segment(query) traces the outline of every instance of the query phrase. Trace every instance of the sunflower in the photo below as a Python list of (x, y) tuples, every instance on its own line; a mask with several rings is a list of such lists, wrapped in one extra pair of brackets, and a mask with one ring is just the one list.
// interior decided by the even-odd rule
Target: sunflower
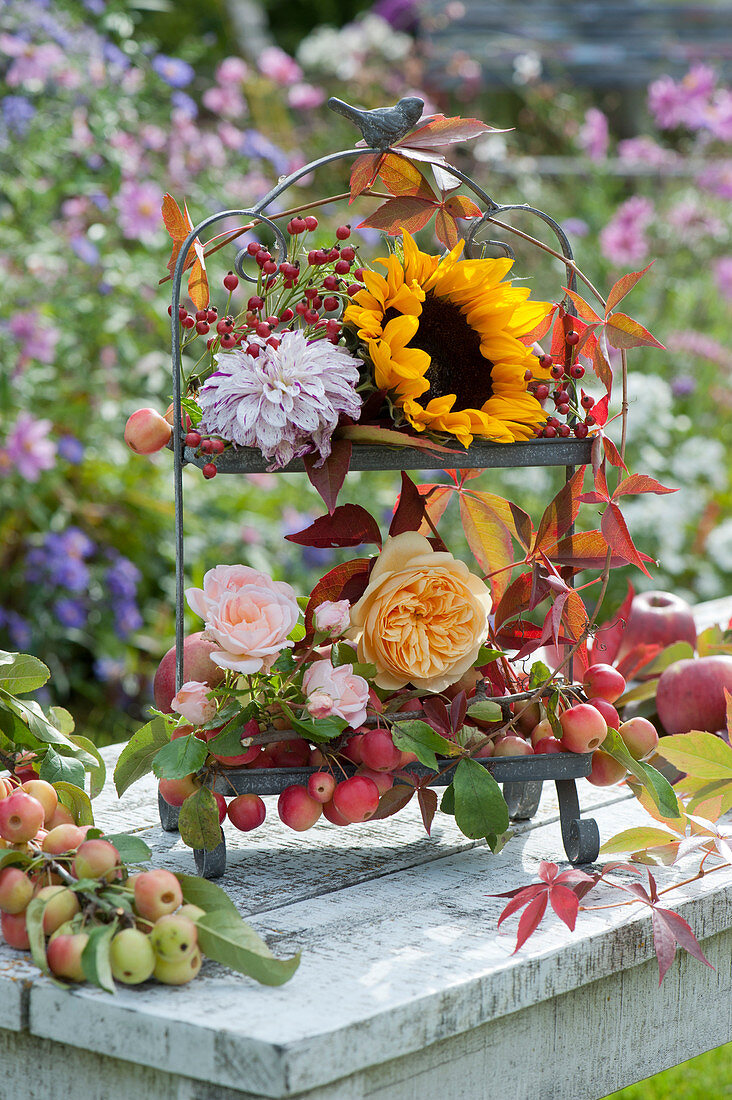
[(531, 349), (520, 341), (549, 313), (551, 303), (528, 301), (529, 290), (503, 281), (513, 265), (510, 259), (460, 260), (464, 241), (442, 257), (421, 253), (410, 234), (403, 230), (403, 260), (394, 255), (376, 261), (386, 268), (386, 273), (364, 272), (365, 289), (357, 292), (345, 312), (344, 322), (356, 330), (372, 362), (376, 387), (386, 392), (414, 429), (445, 432), (455, 436), (462, 446), (468, 447), (475, 436), (499, 443), (530, 439), (547, 418), (538, 402), (527, 390), (526, 371), (537, 377), (548, 377)]

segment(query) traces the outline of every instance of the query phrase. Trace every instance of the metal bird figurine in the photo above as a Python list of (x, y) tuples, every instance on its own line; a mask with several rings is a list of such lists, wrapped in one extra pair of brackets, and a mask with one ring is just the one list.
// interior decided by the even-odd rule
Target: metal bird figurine
[(367, 110), (356, 108), (333, 96), (328, 101), (328, 107), (353, 122), (360, 129), (367, 146), (384, 152), (410, 131), (416, 124), (422, 115), (424, 102), (416, 97), (404, 97), (394, 106)]

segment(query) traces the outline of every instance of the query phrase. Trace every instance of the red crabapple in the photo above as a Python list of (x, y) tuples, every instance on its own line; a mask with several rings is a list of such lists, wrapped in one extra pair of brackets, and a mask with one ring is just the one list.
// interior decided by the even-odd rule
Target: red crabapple
[(125, 442), (137, 454), (151, 454), (163, 448), (169, 442), (172, 432), (172, 426), (155, 410), (151, 408), (143, 408), (137, 410), (128, 418), (124, 433)]
[(332, 800), (335, 807), (346, 820), (352, 823), (367, 821), (375, 813), (379, 802), (379, 790), (375, 783), (366, 777), (356, 775), (351, 778), (341, 782), (336, 787)]
[(376, 771), (369, 768), (364, 765), (360, 765), (355, 774), (363, 776), (375, 782), (380, 794), (391, 788), (395, 782), (392, 775), (383, 771)]
[(322, 811), (322, 804), (312, 797), (305, 786), (299, 785), (293, 785), (286, 788), (280, 795), (278, 801), (278, 813), (284, 824), (296, 831), (304, 831), (312, 827), (321, 815)]
[(58, 796), (56, 791), (52, 784), (40, 779), (28, 780), (22, 784), (21, 789), (39, 801), (44, 809), (44, 824), (50, 821), (56, 811), (58, 804)]
[(345, 826), (351, 824), (336, 808), (332, 800), (322, 805), (323, 816), (333, 824), (340, 826)]
[(594, 696), (602, 698), (612, 703), (622, 695), (626, 687), (626, 680), (619, 671), (610, 664), (597, 663), (590, 666), (587, 670), (583, 679), (583, 687), (587, 696)]
[(608, 754), (597, 749), (592, 756), (592, 769), (587, 778), (590, 783), (597, 786), (607, 786), (617, 784), (626, 777), (626, 768)]
[(49, 820), (44, 821), (44, 827), (50, 831), (61, 825), (75, 825), (75, 820), (73, 814), (65, 807), (60, 802)]
[(626, 747), (635, 760), (645, 760), (654, 754), (659, 742), (659, 735), (653, 724), (644, 717), (636, 716), (623, 723), (618, 727), (618, 731)]
[(30, 945), (26, 925), (26, 918), (25, 911), (16, 914), (4, 913), (0, 914), (0, 930), (6, 942), (13, 948), (25, 950), (29, 949)]
[(587, 704), (578, 704), (562, 712), (559, 720), (563, 730), (562, 743), (566, 751), (585, 753), (597, 749), (602, 743), (607, 735), (607, 723), (601, 714), (594, 707)]
[(43, 806), (38, 800), (21, 789), (17, 789), (10, 795), (4, 799), (0, 800), (0, 835), (13, 844), (26, 842), (34, 837), (43, 824), (45, 815)]
[(149, 935), (135, 928), (127, 928), (117, 933), (113, 938), (110, 945), (110, 961), (113, 978), (127, 985), (138, 985), (152, 976), (156, 959)]
[(227, 813), (227, 805), (226, 800), (220, 792), (212, 791), (213, 795), (217, 805), (219, 824), (221, 825), (226, 817)]
[(534, 753), (538, 755), (552, 753), (559, 753), (565, 751), (560, 741), (554, 737), (546, 737), (541, 739), (534, 744)]
[(602, 698), (598, 697), (593, 697), (587, 700), (588, 704), (592, 706), (602, 715), (606, 722), (608, 727), (617, 730), (620, 723), (619, 713), (613, 704)]
[(111, 882), (118, 877), (118, 873), (120, 862), (120, 854), (112, 843), (101, 838), (84, 841), (78, 848), (72, 867), (72, 872), (77, 879), (87, 878), (96, 879), (102, 879), (106, 882)]
[(160, 869), (139, 873), (134, 880), (134, 903), (138, 914), (146, 920), (155, 921), (160, 917), (177, 909), (183, 902), (181, 887), (175, 875), (168, 871)]
[(399, 767), (401, 759), (401, 750), (395, 747), (391, 735), (387, 730), (373, 729), (366, 732), (363, 736), (360, 746), (361, 760), (364, 765), (374, 771), (392, 771)]
[(199, 789), (199, 785), (195, 780), (195, 775), (192, 773), (180, 779), (161, 779), (159, 782), (159, 792), (167, 803), (172, 806), (180, 807), (187, 798)]
[(531, 742), (534, 747), (538, 741), (554, 736), (554, 731), (551, 723), (548, 718), (543, 718), (531, 731), (530, 738)]
[(72, 823), (60, 824), (49, 830), (42, 842), (42, 850), (48, 854), (55, 855), (76, 851), (85, 839), (85, 829)]
[(266, 807), (264, 802), (257, 794), (249, 793), (236, 796), (228, 805), (227, 812), (229, 819), (236, 829), (246, 832), (258, 827), (263, 823), (266, 813)]
[(18, 867), (11, 866), (0, 869), (0, 910), (15, 915), (25, 910), (33, 895), (33, 884), (26, 874)]
[(274, 742), (270, 745), (270, 754), (274, 762), (274, 766), (280, 768), (295, 767), (302, 768), (308, 765), (310, 753), (310, 746), (306, 740), (300, 738), (286, 741)]
[(534, 751), (530, 743), (521, 737), (513, 735), (508, 735), (496, 740), (494, 746), (493, 757), (519, 756), (524, 756), (531, 755)]
[(55, 977), (69, 981), (83, 982), (86, 978), (82, 964), (82, 954), (89, 938), (86, 932), (58, 934), (48, 945), (46, 955), (49, 968)]
[(308, 778), (308, 792), (313, 799), (322, 804), (331, 800), (336, 783), (335, 778), (329, 772), (315, 772)]

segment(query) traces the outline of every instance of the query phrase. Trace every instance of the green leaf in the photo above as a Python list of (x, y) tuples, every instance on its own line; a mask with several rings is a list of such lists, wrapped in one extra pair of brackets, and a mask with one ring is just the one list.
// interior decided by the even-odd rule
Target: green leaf
[(222, 910), (208, 913), (197, 921), (198, 942), (203, 953), (208, 957), (263, 984), (274, 986), (281, 985), (292, 977), (300, 962), (300, 954), (284, 960), (277, 959), (258, 935), (241, 917)]
[(181, 886), (184, 901), (197, 906), (207, 913), (222, 911), (233, 913), (236, 917), (240, 916), (236, 907), (224, 890), (212, 882), (201, 877), (180, 873), (175, 874)]
[(666, 647), (650, 662), (642, 667), (642, 673), (643, 677), (660, 675), (669, 666), (681, 660), (689, 659), (694, 657), (694, 650), (690, 643), (683, 641), (678, 641)]
[(645, 849), (667, 844), (680, 839), (677, 835), (649, 826), (642, 826), (625, 830), (605, 842), (600, 849), (600, 854), (611, 854), (640, 851)]
[(627, 691), (619, 698), (615, 702), (616, 709), (620, 709), (630, 703), (643, 702), (655, 698), (658, 682), (658, 678), (653, 679), (639, 684), (635, 687)]
[(662, 738), (656, 750), (659, 755), (680, 770), (695, 778), (710, 780), (721, 779), (732, 779), (732, 748), (713, 734), (701, 731), (692, 731), (685, 734), (679, 734)]
[(35, 897), (30, 902), (26, 910), (26, 928), (29, 940), (31, 955), (34, 963), (40, 968), (43, 973), (48, 974), (49, 970), (46, 954), (45, 936), (43, 930), (43, 916), (46, 906), (51, 899), (46, 897)]
[(89, 938), (83, 950), (81, 957), (82, 968), (87, 980), (109, 992), (116, 993), (116, 988), (113, 980), (110, 961), (110, 949), (111, 941), (117, 931), (117, 921), (110, 924), (91, 928), (88, 933)]
[(198, 771), (204, 763), (208, 754), (208, 745), (193, 735), (188, 735), (170, 741), (157, 751), (152, 763), (152, 770), (157, 778), (174, 779), (180, 779)]
[[(242, 742), (242, 735), (246, 726), (251, 721), (255, 707), (249, 706), (237, 714), (228, 722), (217, 736), (208, 742), (206, 750), (220, 756), (233, 756), (240, 755), (245, 747)], [(244, 740), (249, 740), (249, 735)]]
[(492, 722), (501, 721), (503, 714), (500, 705), (496, 702), (488, 700), (479, 700), (471, 705), (467, 710), (467, 714), (471, 717), (479, 721)]
[(10, 849), (0, 849), (0, 868), (10, 865), (25, 866), (30, 863), (31, 857), (23, 852), (17, 851)]
[(211, 791), (205, 787), (201, 787), (184, 801), (180, 809), (178, 825), (181, 838), (190, 848), (210, 850), (216, 849), (221, 840), (221, 831), (219, 820), (217, 803)]
[(673, 789), (664, 776), (648, 764), (635, 760), (630, 754), (618, 732), (610, 728), (600, 748), (626, 767), (646, 789), (650, 797), (663, 817), (669, 818), (678, 817), (681, 812)]
[(445, 789), (440, 804), (440, 810), (445, 813), (454, 816), (455, 814), (455, 799), (454, 784), (450, 783)]
[(433, 770), (438, 771), (436, 756), (437, 752), (443, 756), (453, 756), (460, 753), (460, 748), (453, 742), (441, 736), (428, 724), (420, 720), (408, 720), (393, 724), (392, 735), (395, 746), (403, 751), (414, 752), (421, 763)]
[(62, 707), (56, 706), (50, 706), (49, 711), (51, 719), (56, 727), (65, 735), (69, 736), (74, 733), (75, 725), (75, 720), (68, 710)]
[(294, 729), (301, 733), (304, 738), (315, 743), (322, 743), (332, 740), (341, 734), (348, 726), (347, 721), (334, 716), (320, 719), (298, 719), (291, 717), (291, 722)]
[(472, 839), (491, 838), (495, 841), (508, 829), (509, 823), (508, 807), (498, 784), (490, 773), (481, 765), (472, 759), (464, 759), (458, 764), (453, 782), (455, 813), (456, 822), (463, 834)]
[(102, 792), (106, 779), (106, 766), (105, 762), (96, 746), (89, 738), (83, 736), (69, 733), (70, 739), (74, 744), (87, 751), (97, 762), (97, 766), (89, 769), (90, 783), (90, 794), (91, 800), (95, 798)]
[(103, 834), (103, 838), (114, 845), (118, 850), (122, 863), (130, 864), (151, 860), (152, 852), (148, 845), (139, 837), (127, 834)]
[(85, 778), (85, 772), (83, 764), (78, 760), (60, 755), (53, 747), (49, 746), (45, 753), (39, 769), (39, 778), (53, 784), (62, 782), (83, 789)]
[(45, 684), (50, 676), (50, 671), (45, 664), (32, 655), (20, 653), (13, 653), (0, 650), (0, 687), (11, 695), (25, 694), (36, 690)]
[(93, 811), (89, 797), (83, 789), (75, 784), (64, 781), (59, 781), (54, 784), (60, 802), (73, 814), (76, 825), (94, 825)]
[(358, 660), (357, 650), (348, 643), (340, 640), (331, 647), (331, 660), (334, 667), (346, 664), (355, 664)]
[(503, 655), (503, 651), (499, 649), (491, 648), (487, 646), (483, 645), (480, 649), (477, 657), (474, 663), (475, 667), (479, 668), (491, 663)]
[(94, 766), (95, 762), (93, 757), (73, 744), (61, 731), (57, 729), (44, 713), (39, 704), (34, 701), (27, 701), (15, 699), (6, 691), (0, 688), (0, 701), (6, 708), (19, 717), (28, 728), (33, 736), (43, 743), (64, 747), (76, 757), (89, 766)]
[(552, 673), (546, 664), (540, 661), (536, 661), (531, 667), (529, 679), (529, 690), (532, 691), (551, 679)]
[(117, 792), (120, 797), (132, 784), (152, 770), (152, 761), (158, 751), (171, 740), (164, 718), (156, 716), (153, 720), (137, 730), (121, 753), (114, 771), (114, 781)]

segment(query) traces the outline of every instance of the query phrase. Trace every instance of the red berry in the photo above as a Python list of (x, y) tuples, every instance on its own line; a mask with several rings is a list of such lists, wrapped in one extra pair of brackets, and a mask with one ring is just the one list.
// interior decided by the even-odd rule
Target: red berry
[(356, 255), (356, 250), (352, 246), (348, 246), (340, 250), (342, 251), (340, 254), (342, 259), (346, 261), (351, 262), (355, 259)]
[(565, 424), (561, 424), (558, 429), (558, 433), (560, 437), (565, 438), (571, 434), (571, 430), (569, 425)]
[(260, 355), (261, 349), (260, 345), (254, 343), (250, 343), (247, 347), (247, 352), (252, 358), (256, 359)]
[(341, 259), (336, 262), (334, 270), (337, 274), (344, 275), (349, 273), (351, 265), (347, 260)]
[(591, 426), (596, 423), (596, 419), (592, 413), (588, 413), (585, 419), (585, 424)]
[(216, 337), (212, 337), (208, 339), (206, 344), (207, 350), (209, 350), (213, 347), (216, 342)]
[(220, 339), (220, 345), (224, 350), (229, 350), (236, 346), (238, 340), (237, 336), (229, 332), (223, 334)]
[(533, 379), (533, 374), (531, 370), (527, 369), (524, 374), (524, 381), (528, 382), (529, 381)]
[(349, 779), (341, 782), (337, 785), (332, 800), (335, 807), (342, 816), (349, 822), (367, 821), (378, 808), (379, 796), (378, 788), (373, 781), (364, 776), (354, 776)]
[(202, 335), (206, 335), (210, 330), (210, 326), (208, 322), (204, 320), (199, 320), (195, 322), (195, 327), (198, 334)]
[(567, 345), (571, 346), (575, 346), (579, 343), (580, 335), (575, 330), (571, 330), (567, 333), (565, 338)]
[(182, 319), (182, 325), (187, 329), (192, 329), (196, 323), (193, 317), (189, 315)]
[(247, 246), (247, 251), (250, 256), (256, 256), (263, 246), (257, 242), (250, 242)]
[(551, 367), (553, 363), (553, 359), (550, 354), (544, 353), (539, 358), (539, 363), (545, 370)]
[(208, 312), (207, 308), (206, 309), (198, 310), (195, 314), (195, 321), (205, 321), (209, 318), (207, 316)]
[(217, 321), (216, 330), (220, 335), (231, 332), (234, 327), (234, 321), (231, 315)]
[(339, 226), (336, 230), (335, 235), (338, 240), (347, 240), (350, 236), (351, 231), (349, 225)]
[(581, 404), (584, 409), (589, 410), (594, 406), (595, 402), (594, 398), (588, 394), (583, 394), (581, 400)]
[(209, 441), (211, 445), (211, 452), (217, 454), (221, 454), (225, 449), (225, 444), (223, 440), (218, 439), (214, 439)]
[(357, 283), (354, 283), (349, 285), (346, 289), (347, 294), (351, 297), (363, 289), (361, 285)]
[(238, 796), (231, 801), (226, 812), (232, 824), (241, 831), (250, 831), (261, 825), (265, 819), (266, 809), (264, 802), (258, 795), (249, 793)]
[(337, 277), (333, 275), (327, 275), (323, 281), (323, 285), (324, 289), (329, 291), (333, 291), (337, 290), (339, 285), (339, 281)]
[(326, 311), (330, 312), (336, 310), (339, 304), (339, 299), (335, 297), (328, 297), (323, 300), (323, 307)]
[(353, 273), (354, 277), (358, 280), (363, 282), (364, 276), (364, 267), (360, 267), (355, 269)]
[(287, 323), (292, 320), (295, 314), (293, 310), (288, 307), (288, 308), (283, 311), (280, 316), (280, 321), (283, 323)]
[(200, 445), (201, 441), (201, 435), (197, 432), (189, 432), (185, 437), (184, 441), (186, 446), (196, 448)]
[(209, 307), (206, 314), (206, 319), (210, 324), (217, 320), (218, 314), (216, 307)]
[(264, 300), (259, 296), (255, 295), (248, 300), (247, 307), (248, 311), (259, 311), (264, 305)]
[(201, 443), (201, 449), (203, 453), (209, 454), (213, 452), (213, 440), (209, 439), (204, 439)]
[(554, 364), (551, 368), (551, 375), (553, 379), (557, 380), (561, 379), (564, 375), (564, 367), (559, 364)]
[(265, 340), (271, 336), (271, 329), (269, 325), (265, 322), (259, 322), (255, 327), (256, 334), (261, 338)]
[(336, 784), (334, 776), (327, 772), (316, 772), (311, 774), (308, 780), (308, 792), (311, 798), (322, 804), (331, 800)]
[(213, 791), (214, 798), (217, 804), (219, 824), (222, 824), (227, 814), (227, 805), (224, 796), (218, 792)]
[(279, 323), (279, 318), (275, 314), (266, 318), (265, 321), (271, 328), (275, 328)]
[(580, 363), (575, 363), (570, 366), (569, 373), (571, 377), (575, 379), (579, 379), (583, 377), (585, 373), (585, 369)]
[(566, 416), (569, 413), (570, 409), (569, 403), (563, 402), (556, 405), (557, 411), (560, 415)]
[(546, 421), (546, 426), (553, 426), (557, 429), (559, 426), (559, 422), (555, 416), (549, 416)]
[(341, 324), (337, 319), (333, 318), (329, 318), (326, 322), (326, 329), (331, 335), (340, 333), (341, 329)]
[(274, 349), (279, 348), (281, 341), (274, 337), (270, 337), (266, 342), (268, 346), (270, 346)]
[(556, 436), (557, 430), (554, 426), (550, 425), (544, 428), (543, 435), (548, 438), (552, 438)]
[(574, 427), (574, 431), (575, 437), (580, 439), (585, 438), (588, 434), (588, 429), (587, 425), (583, 423), (579, 423)]
[(307, 228), (305, 219), (300, 216), (295, 216), (290, 223), (292, 227), (292, 234), (297, 235), (303, 233)]
[(313, 231), (318, 228), (318, 222), (317, 218), (313, 215), (307, 215), (304, 220), (305, 226), (308, 231)]
[(314, 309), (319, 309), (322, 307), (323, 301), (320, 295), (316, 295), (311, 301), (311, 307)]
[(313, 309), (308, 309), (304, 315), (304, 320), (309, 324), (314, 324), (318, 321), (319, 317), (318, 313)]
[(187, 309), (183, 306), (179, 306), (179, 319), (182, 321), (187, 317), (188, 313)]
[(545, 384), (540, 384), (536, 387), (535, 396), (539, 401), (544, 400), (548, 397), (549, 393), (549, 386)]
[(212, 462), (210, 462), (205, 464), (202, 468), (202, 474), (206, 479), (210, 479), (216, 476), (217, 472), (216, 465)]

